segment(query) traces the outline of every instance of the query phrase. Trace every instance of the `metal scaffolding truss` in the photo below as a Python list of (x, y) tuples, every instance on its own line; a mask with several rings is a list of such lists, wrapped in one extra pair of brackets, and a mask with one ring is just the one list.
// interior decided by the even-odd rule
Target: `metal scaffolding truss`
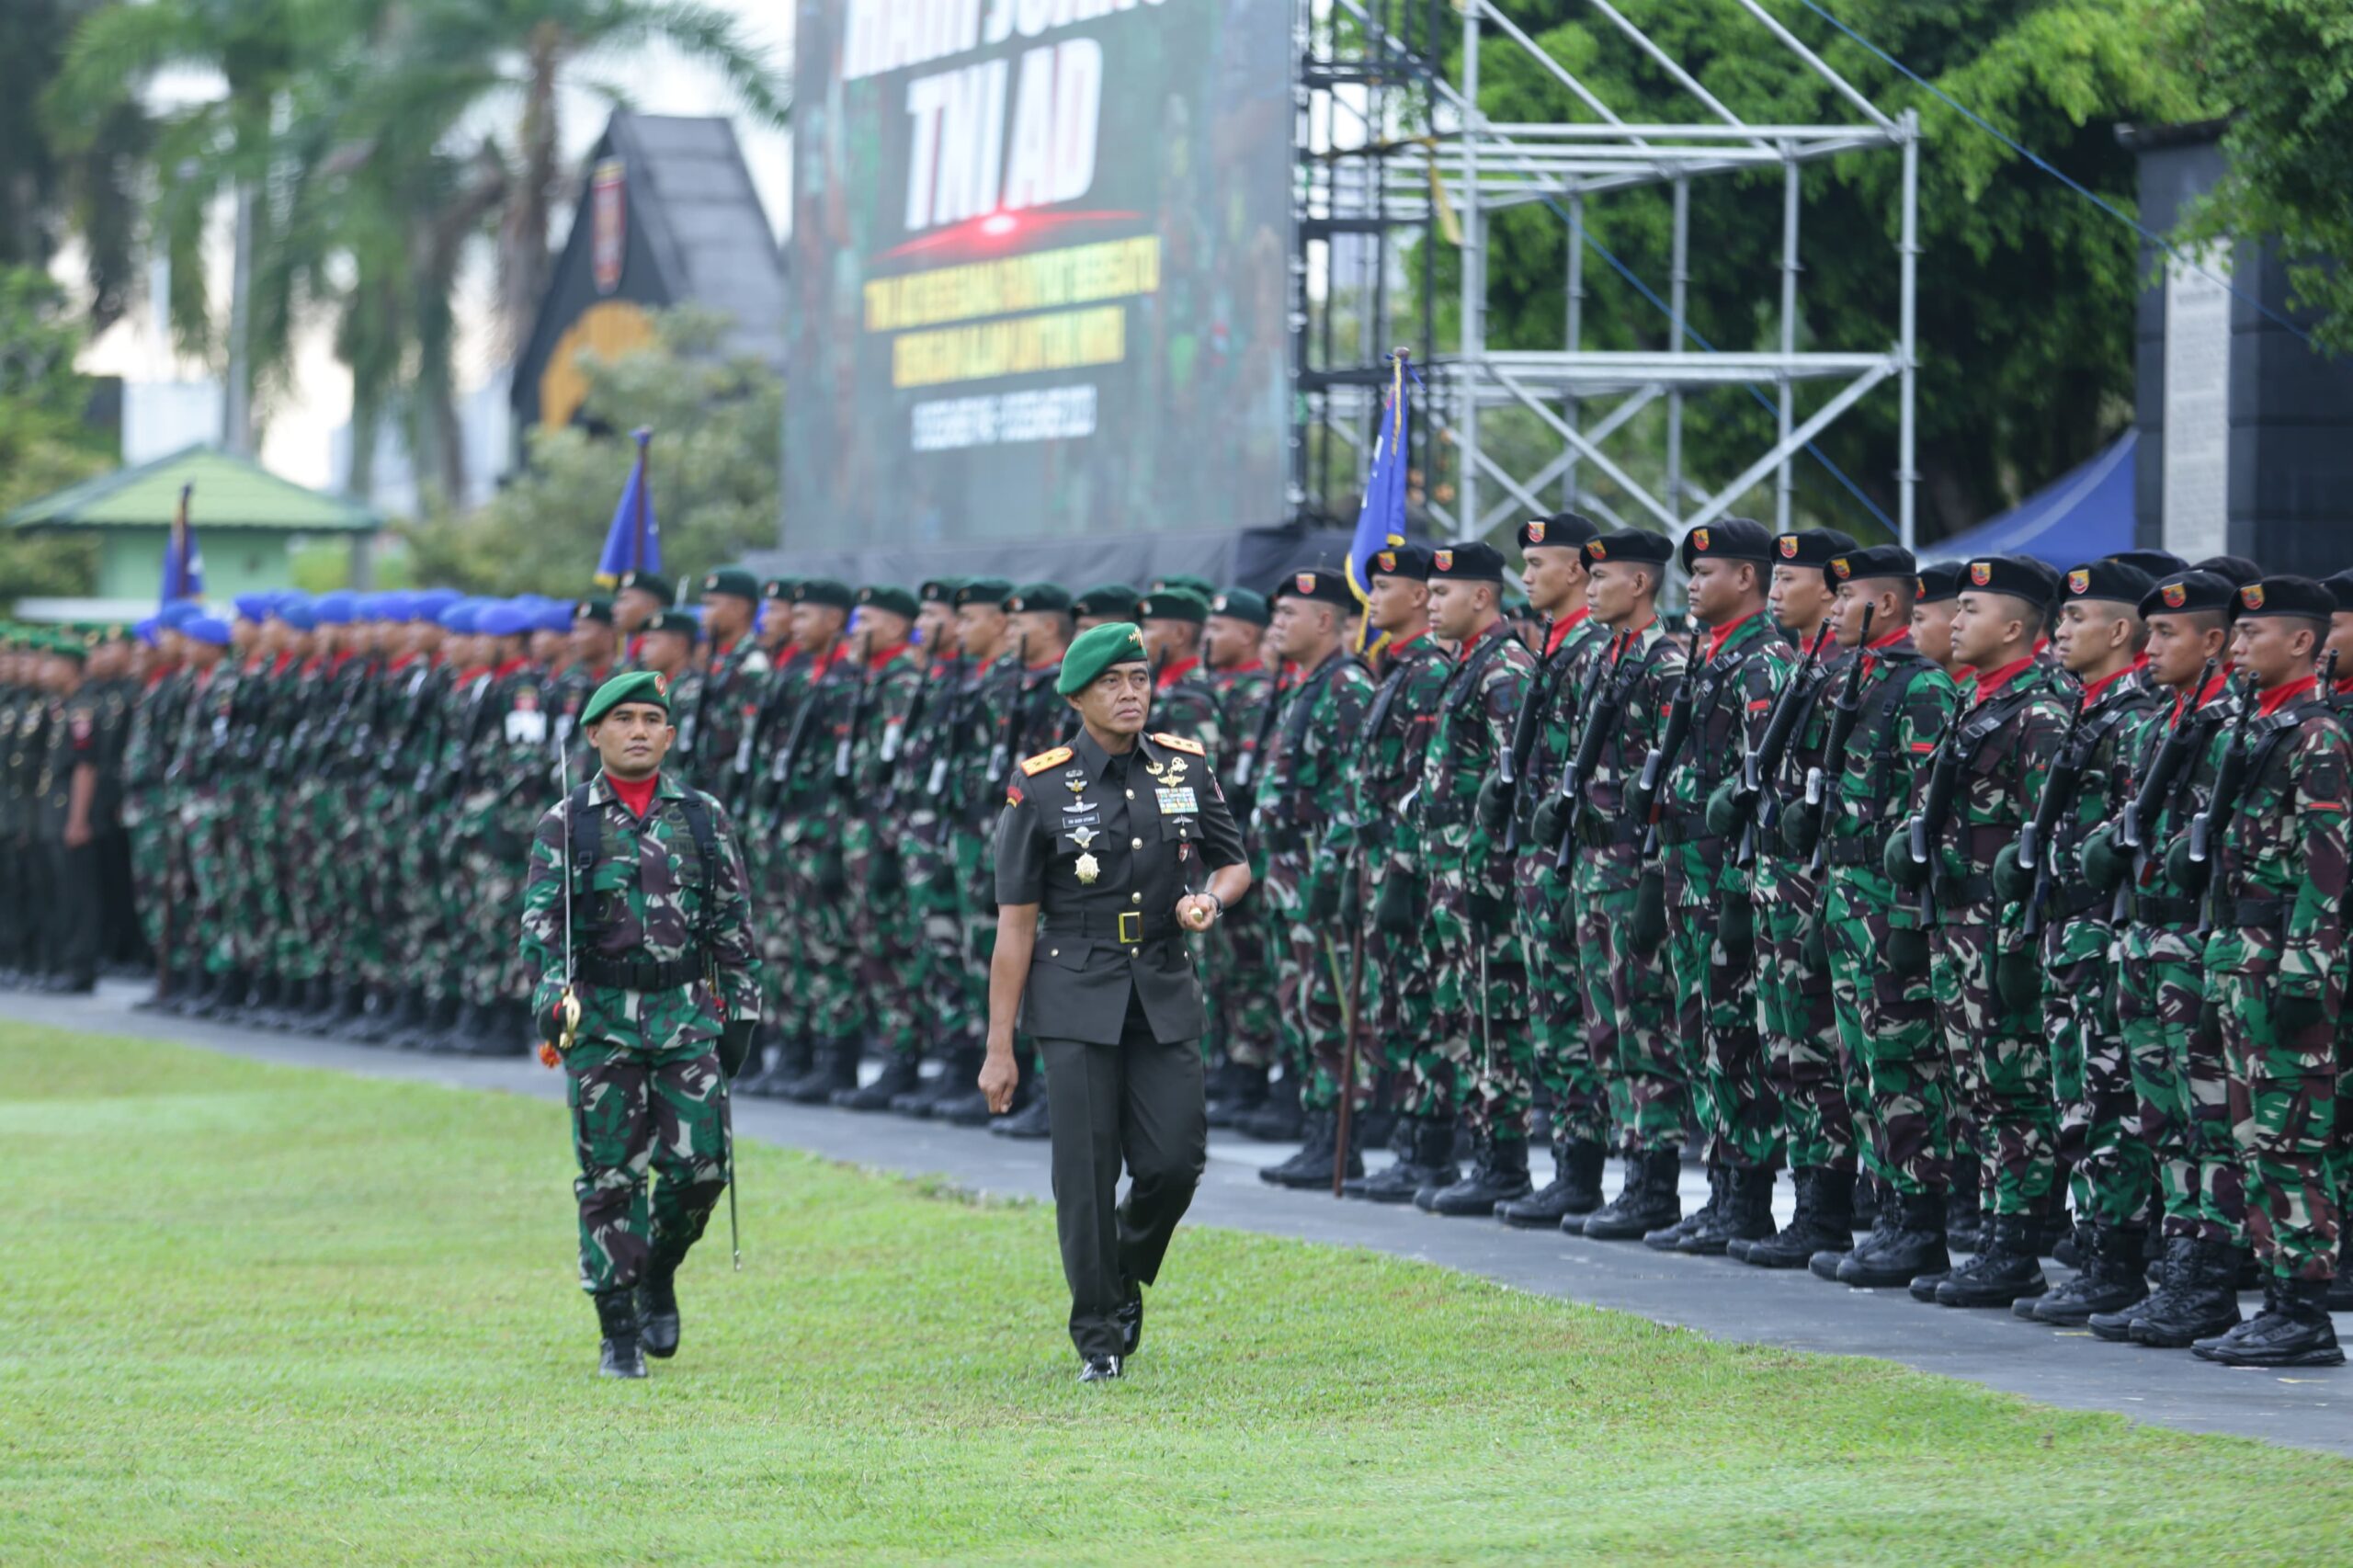
[[(1898, 535), (1915, 541), (1918, 123), (1913, 113), (1885, 113), (1756, 2), (1733, 0), (1757, 28), (1740, 46), (1789, 51), (1854, 111), (1847, 123), (1787, 125), (1745, 123), (1608, 0), (1584, 0), (1590, 12), (1643, 53), (1696, 108), (1690, 123), (1630, 123), (1491, 0), (1299, 0), (1293, 328), (1298, 390), (1292, 472), (1295, 512), (1358, 483), (1392, 343), (1411, 344), (1432, 394), (1415, 410), (1424, 453), (1432, 436), (1454, 449), (1452, 494), (1430, 501), (1434, 527), (1457, 538), (1475, 537), (1514, 517), (1573, 506), (1614, 523), (1656, 527), (1677, 536), (1724, 515), (1752, 486), (1772, 480), (1776, 527), (1791, 526), (1792, 463), (1824, 428), (1889, 381), (1896, 385)], [(1799, 347), (1802, 170), (1824, 158), (1876, 149), (1901, 157), (1897, 316), (1885, 345)], [(1759, 352), (1712, 352), (1685, 328), (1693, 180), (1774, 166), (1782, 170), (1778, 346)], [(1664, 349), (1629, 352), (1585, 348), (1586, 210), (1609, 193), (1662, 187), (1670, 192), (1673, 220)], [(1486, 342), (1487, 241), (1494, 214), (1541, 202), (1567, 223), (1563, 346), (1553, 351), (1495, 351)], [(1747, 467), (1702, 485), (1684, 470), (1685, 396), (1727, 385), (1752, 388), (1776, 409), (1776, 437)], [(1478, 111), (1481, 34), (1507, 40), (1560, 82), (1593, 118), (1557, 125), (1495, 122)], [(1558, 447), (1534, 469), (1516, 473), (1481, 444), (1482, 411), (1523, 408)], [(1431, 233), (1460, 247), (1460, 299), (1453, 343), (1435, 342), (1435, 244), (1420, 246), (1420, 288), (1405, 290), (1404, 240)], [(1664, 483), (1643, 483), (1622, 461), (1635, 415), (1663, 403), (1664, 417), (1641, 424)], [(1836, 388), (1809, 415), (1799, 418), (1796, 384), (1812, 380)], [(1587, 487), (1593, 475), (1606, 477), (1628, 517)], [(1459, 80), (1442, 69), (1442, 47), (1458, 45)], [(1411, 320), (1392, 320), (1399, 293), (1415, 300)]]

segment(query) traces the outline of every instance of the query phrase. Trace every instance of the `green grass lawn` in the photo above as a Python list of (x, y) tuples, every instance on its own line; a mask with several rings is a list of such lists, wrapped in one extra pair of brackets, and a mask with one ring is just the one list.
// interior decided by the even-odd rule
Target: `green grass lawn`
[(561, 1108), (531, 1100), (271, 1067), (169, 1047), (1, 1026), (0, 1562), (801, 1562), (1241, 1564), (1635, 1562), (2320, 1562), (2347, 1551), (2353, 1464), (2244, 1442), (2140, 1429), (1873, 1363), (1737, 1346), (1376, 1255), (1204, 1230), (1182, 1234), (1130, 1378), (1108, 1388), (1075, 1385), (1049, 1213), (988, 1206), (763, 1147), (745, 1151), (745, 1272), (728, 1272), (722, 1216), (682, 1278), (685, 1348), (642, 1384), (597, 1381), (593, 1312), (574, 1285), (569, 1153)]

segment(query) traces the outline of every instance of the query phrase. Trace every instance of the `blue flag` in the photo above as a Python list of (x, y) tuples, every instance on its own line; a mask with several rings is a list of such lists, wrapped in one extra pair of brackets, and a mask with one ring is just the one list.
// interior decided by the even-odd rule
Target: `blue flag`
[(202, 560), (189, 518), (192, 483), (184, 483), (167, 539), (163, 565), (161, 601), (166, 607), (176, 599), (200, 597), (204, 589)]
[(612, 518), (594, 579), (608, 588), (631, 571), (661, 572), (659, 531), (647, 475), (647, 448), (653, 431), (642, 428), (631, 432), (639, 450)]
[(1404, 542), (1410, 420), (1405, 357), (1402, 352), (1392, 355), (1392, 385), (1384, 401), (1361, 507), (1349, 551), (1347, 574), (1351, 588), (1369, 613), (1360, 619), (1357, 647), (1362, 652), (1369, 629), (1370, 564), (1374, 554)]

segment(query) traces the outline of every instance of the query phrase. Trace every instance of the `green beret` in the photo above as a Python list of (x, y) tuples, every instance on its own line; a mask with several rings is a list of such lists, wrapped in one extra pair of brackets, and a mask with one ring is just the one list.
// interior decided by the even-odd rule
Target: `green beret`
[(1012, 585), (1005, 579), (994, 577), (980, 577), (967, 580), (955, 590), (953, 603), (958, 608), (972, 605), (990, 605), (1002, 608), (1013, 591)]
[(1074, 602), (1068, 591), (1057, 585), (1048, 582), (1038, 582), (1022, 585), (1006, 601), (1006, 608), (1011, 612), (1038, 611), (1053, 611), (1071, 612)]
[(957, 593), (965, 581), (957, 577), (944, 577), (926, 581), (921, 584), (918, 592), (922, 603), (953, 606)]
[(1140, 627), (1129, 622), (1110, 622), (1088, 630), (1073, 641), (1062, 662), (1056, 683), (1057, 693), (1066, 697), (1075, 694), (1113, 665), (1131, 663), (1149, 664), (1149, 659)]
[(760, 583), (751, 573), (739, 567), (725, 567), (707, 574), (702, 580), (701, 592), (707, 595), (722, 595), (756, 602), (762, 596)]
[(51, 636), (46, 651), (51, 655), (79, 662), (85, 658), (87, 650), (82, 638), (69, 633), (58, 633)]
[(686, 636), (691, 642), (701, 637), (701, 626), (694, 617), (681, 609), (667, 609), (656, 613), (642, 623), (639, 630), (641, 633), (670, 632)]
[(794, 579), (779, 577), (767, 580), (762, 584), (762, 597), (771, 601), (790, 602), (796, 584)]
[(1235, 588), (1211, 597), (1211, 608), (1213, 614), (1244, 620), (1264, 627), (1270, 623), (1270, 612), (1266, 598), (1254, 591), (1242, 588)]
[(1150, 589), (1155, 593), (1167, 589), (1183, 589), (1196, 594), (1205, 601), (1212, 601), (1217, 594), (1214, 585), (1205, 578), (1191, 574), (1179, 574), (1163, 575), (1154, 579)]
[(1139, 602), (1137, 612), (1140, 619), (1164, 619), (1182, 621), (1198, 625), (1205, 622), (1211, 612), (1209, 601), (1201, 596), (1187, 588), (1174, 586), (1149, 594)]
[(920, 606), (915, 596), (903, 587), (888, 585), (870, 585), (858, 589), (858, 599), (860, 606), (869, 606), (903, 616), (911, 619), (919, 615)]
[(574, 619), (575, 622), (585, 621), (611, 626), (615, 623), (613, 604), (609, 598), (599, 596), (592, 596), (577, 602), (574, 608)]
[(641, 670), (618, 675), (608, 680), (596, 690), (581, 712), (580, 723), (585, 728), (595, 725), (615, 707), (627, 702), (641, 702), (658, 706), (667, 713), (670, 709), (670, 686), (666, 677), (654, 671)]
[(850, 586), (836, 580), (815, 578), (795, 583), (791, 592), (792, 602), (797, 605), (806, 603), (837, 608), (846, 610), (854, 608), (855, 599)]
[(1076, 616), (1132, 619), (1139, 597), (1134, 588), (1125, 584), (1109, 583), (1088, 588), (1076, 597), (1072, 603), (1072, 612)]
[(618, 585), (621, 590), (634, 589), (649, 594), (666, 604), (674, 602), (676, 596), (671, 582), (654, 572), (633, 570), (620, 575)]

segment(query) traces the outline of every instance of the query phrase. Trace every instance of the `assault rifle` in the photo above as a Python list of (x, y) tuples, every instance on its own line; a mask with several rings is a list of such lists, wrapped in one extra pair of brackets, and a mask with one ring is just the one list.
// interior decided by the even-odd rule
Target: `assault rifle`
[(1806, 682), (1816, 666), (1831, 630), (1826, 620), (1814, 636), (1789, 682), (1780, 690), (1757, 746), (1745, 753), (1733, 799), (1737, 845), (1733, 864), (1744, 867), (1752, 864), (1756, 857), (1759, 807), (1766, 780), (1778, 777), (1804, 705)]
[(1595, 702), (1585, 715), (1576, 748), (1560, 781), (1559, 795), (1565, 803), (1563, 835), (1555, 856), (1555, 873), (1567, 871), (1572, 866), (1577, 846), (1575, 835), (1584, 808), (1584, 788), (1599, 760), (1600, 751), (1622, 713), (1632, 672), (1621, 673), (1629, 649), (1639, 639), (1631, 633), (1618, 638), (1607, 673), (1599, 683)]
[(853, 792), (855, 785), (853, 764), (856, 741), (862, 731), (870, 706), (874, 675), (871, 654), (872, 639), (870, 632), (858, 644), (859, 656), (864, 666), (854, 695), (847, 726), (836, 742), (832, 771), (833, 785), (836, 793), (846, 795)]
[(1703, 660), (1699, 655), (1699, 625), (1695, 616), (1688, 623), (1692, 639), (1684, 671), (1671, 704), (1662, 738), (1646, 758), (1629, 804), (1631, 816), (1645, 824), (1640, 854), (1646, 859), (1658, 852), (1663, 805), (1661, 795), (1668, 774), (1677, 765), (1689, 733), (1697, 677)]
[(1013, 744), (1018, 733), (1017, 726), (1025, 710), (1027, 694), (1021, 676), (1028, 671), (1028, 634), (1023, 632), (1017, 642), (1016, 658), (1017, 670), (1010, 710), (997, 722), (996, 739), (988, 756), (986, 779), (992, 787), (1003, 781), (1017, 753)]
[(1859, 715), (1862, 672), (1868, 654), (1875, 607), (1865, 605), (1854, 660), (1847, 671), (1847, 678), (1834, 705), (1822, 763), (1810, 769), (1805, 782), (1804, 803), (1823, 813), (1808, 869), (1809, 874), (1818, 878), (1825, 869), (1829, 831), (1827, 816), (1831, 786), (1824, 771), (1829, 768), (1844, 769), (1844, 753)]
[(1519, 847), (1521, 826), (1518, 806), (1518, 786), (1532, 762), (1535, 746), (1562, 677), (1554, 672), (1548, 680), (1540, 665), (1540, 687), (1531, 691), (1517, 715), (1510, 744), (1498, 761), (1497, 784), (1506, 821), (1503, 848), (1509, 853)]
[(2032, 869), (2033, 881), (2021, 918), (2020, 934), (2029, 938), (2040, 935), (2055, 870), (2053, 863), (2058, 827), (2074, 806), (2088, 763), (2088, 745), (2081, 738), (2087, 706), (2079, 689), (2075, 698), (2070, 718), (2034, 813), (2022, 823), (2016, 841), (2020, 866)]
[[(2191, 866), (2198, 869), (2200, 885), (2194, 892), (2210, 895), (2215, 884), (2211, 860), (2235, 815), (2252, 754), (2252, 729), (2259, 710), (2254, 676), (2246, 676), (2240, 689), (2241, 707), (2216, 767), (2214, 782), (2205, 809), (2193, 816), (2188, 827), (2187, 854)], [(2211, 930), (2212, 899), (2203, 898), (2198, 934)]]

